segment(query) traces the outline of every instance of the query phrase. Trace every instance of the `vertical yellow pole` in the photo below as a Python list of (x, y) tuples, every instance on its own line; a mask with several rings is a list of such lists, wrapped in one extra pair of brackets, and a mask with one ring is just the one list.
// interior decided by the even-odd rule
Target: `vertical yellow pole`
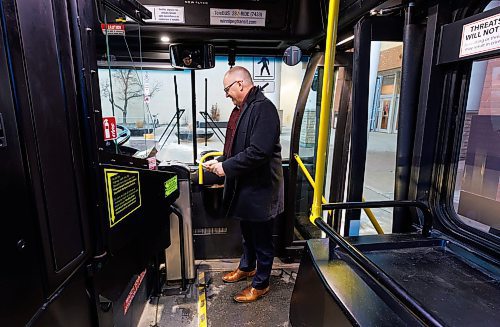
[(318, 143), (316, 161), (315, 183), (313, 201), (311, 212), (310, 220), (313, 224), (316, 219), (322, 217), (321, 204), (323, 193), (326, 156), (326, 151), (328, 144), (329, 126), (333, 88), (335, 48), (336, 44), (338, 19), (339, 13), (339, 6), (340, 0), (330, 0), (329, 3), (325, 58), (324, 73), (322, 89), (321, 110), (320, 117)]

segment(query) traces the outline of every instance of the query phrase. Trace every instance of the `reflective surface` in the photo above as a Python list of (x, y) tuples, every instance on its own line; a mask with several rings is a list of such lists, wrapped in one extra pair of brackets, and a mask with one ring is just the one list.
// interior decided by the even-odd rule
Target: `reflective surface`
[(500, 225), (500, 161), (500, 59), (492, 59), (473, 63), (463, 130), (455, 189), (454, 204), (460, 219), (467, 224), (483, 231), (499, 235)]
[(283, 61), (286, 65), (290, 66), (294, 66), (300, 62), (301, 61), (302, 53), (301, 49), (296, 46), (290, 46), (285, 50), (283, 58)]

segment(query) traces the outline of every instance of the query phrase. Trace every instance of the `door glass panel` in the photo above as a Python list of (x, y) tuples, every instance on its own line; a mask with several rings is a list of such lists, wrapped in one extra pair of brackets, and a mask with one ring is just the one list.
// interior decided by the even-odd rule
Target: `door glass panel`
[[(282, 159), (287, 160), (289, 156), (291, 126), (293, 121), (293, 116), (298, 96), (307, 65), (308, 57), (304, 57), (302, 62), (294, 66), (287, 66), (280, 57), (264, 56), (237, 56), (235, 62), (236, 66), (242, 66), (249, 70), (256, 86), (263, 87), (263, 93), (277, 108), (281, 124), (280, 140), (282, 147)], [(214, 69), (196, 71), (196, 91), (197, 111), (196, 124), (198, 128), (197, 148), (199, 153), (212, 150), (223, 151), (224, 138), (228, 120), (234, 107), (231, 99), (226, 97), (223, 87), (223, 77), (229, 68), (227, 56), (217, 56)]]
[(154, 115), (150, 107), (151, 100), (162, 91), (162, 85), (146, 70), (142, 66), (142, 53), (138, 51), (131, 52), (130, 49), (140, 49), (141, 39), (133, 36), (127, 36), (128, 31), (137, 31), (141, 28), (139, 24), (129, 23), (116, 23), (114, 18), (119, 15), (108, 9), (102, 29), (101, 41), (105, 43), (104, 52), (98, 53), (99, 65), (98, 72), (101, 96), (103, 136), (105, 145), (105, 150), (110, 152), (141, 157), (154, 156), (154, 137), (158, 123), (158, 116)]
[[(369, 107), (368, 108), (369, 126), (366, 163), (363, 195), (366, 201), (394, 200), (395, 169), (397, 140), (397, 115), (398, 111), (403, 42), (372, 42)], [(392, 208), (381, 208), (372, 210), (385, 233), (390, 233), (392, 229)], [(375, 230), (365, 213), (362, 210), (361, 219), (360, 234), (376, 234)]]
[[(315, 73), (314, 78), (308, 96), (300, 129), (299, 147), (297, 153), (314, 180), (315, 173), (315, 164), (319, 117), (321, 106), (321, 93), (324, 67), (318, 67)], [(298, 238), (308, 239), (321, 237), (321, 232), (314, 226), (310, 222), (309, 217), (314, 191), (307, 179), (299, 168), (297, 175), (297, 184), (295, 218), (296, 216), (295, 226), (296, 230), (300, 236)]]
[[(130, 61), (116, 63), (112, 54), (110, 64), (105, 60), (100, 62), (99, 76), (101, 88), (101, 97), (103, 109), (103, 116), (115, 116), (119, 127), (124, 126), (130, 133), (130, 138), (121, 145), (134, 149), (136, 156), (143, 156), (151, 153), (153, 146), (158, 160), (175, 160), (188, 163), (193, 163), (193, 128), (196, 128), (197, 158), (205, 151), (223, 151), (223, 147), (227, 122), (234, 106), (223, 90), (223, 76), (229, 68), (227, 56), (216, 56), (215, 68), (195, 71), (172, 69), (169, 64), (145, 63), (141, 64)], [(294, 109), (309, 57), (303, 57), (302, 63), (292, 67), (284, 65), (281, 58), (267, 57), (269, 61), (267, 68), (272, 76), (264, 76), (268, 79), (253, 78), (256, 85), (265, 86), (264, 94), (276, 105), (281, 122), (282, 159), (289, 159), (290, 135)], [(262, 57), (238, 57), (235, 61), (237, 65), (247, 68), (254, 77), (254, 68)], [(192, 117), (192, 93), (191, 74), (195, 72), (196, 112), (195, 121)], [(111, 150), (115, 151), (115, 143), (109, 142)], [(146, 97), (141, 88), (142, 84), (148, 92)], [(113, 99), (111, 99), (111, 85), (113, 89)], [(256, 75), (262, 74), (259, 69)], [(111, 46), (109, 52), (114, 53)], [(112, 100), (115, 104), (113, 112)], [(267, 74), (265, 68), (262, 73)]]
[[(314, 180), (315, 174), (315, 168), (317, 150), (319, 122), (321, 109), (322, 87), (324, 67), (320, 66), (316, 70), (312, 85), (309, 92), (300, 129), (299, 147), (297, 152), (305, 166)], [(307, 179), (299, 168), (297, 176), (297, 186), (295, 215), (296, 219), (295, 223), (296, 239), (321, 238), (322, 234), (320, 230), (310, 222), (309, 217), (314, 191)], [(335, 117), (338, 112), (340, 93), (340, 84), (338, 79), (343, 77), (336, 68), (334, 75), (334, 89), (333, 98), (331, 104), (332, 111), (329, 124), (329, 147), (326, 154), (327, 162), (326, 166), (324, 194), (325, 198), (329, 198), (330, 185), (332, 170), (331, 171), (333, 150), (335, 131)], [(323, 217), (326, 218), (326, 212)]]
[(454, 207), (461, 221), (477, 229), (500, 236), (500, 95), (500, 58), (473, 62), (468, 96), (455, 186), (454, 201)]

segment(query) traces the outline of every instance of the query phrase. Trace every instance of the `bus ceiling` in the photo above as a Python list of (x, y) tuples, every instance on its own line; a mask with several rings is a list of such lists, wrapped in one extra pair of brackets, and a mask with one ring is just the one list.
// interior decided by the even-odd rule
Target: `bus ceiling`
[[(124, 24), (122, 35), (126, 35), (127, 43), (123, 42), (123, 38), (114, 36), (106, 38), (103, 32), (97, 41), (98, 52), (105, 58), (106, 46), (113, 50), (111, 55), (118, 61), (128, 61), (132, 57), (154, 62), (168, 60), (168, 43), (197, 43), (204, 42), (212, 44), (215, 48), (215, 54), (226, 55), (233, 51), (238, 55), (254, 55), (258, 54), (279, 55), (290, 45), (296, 45), (306, 54), (315, 50), (317, 46), (324, 47), (328, 1), (324, 0), (313, 1), (307, 0), (270, 0), (229, 2), (221, 0), (187, 2), (183, 0), (172, 0), (164, 5), (161, 0), (143, 0), (139, 2), (132, 0), (96, 0), (98, 4), (98, 22), (101, 29), (104, 24)], [(340, 5), (339, 31), (338, 42), (351, 37), (354, 24), (364, 15), (372, 9), (388, 8), (399, 5), (402, 1), (364, 0), (343, 0)], [(241, 13), (254, 17), (256, 19), (241, 19)]]

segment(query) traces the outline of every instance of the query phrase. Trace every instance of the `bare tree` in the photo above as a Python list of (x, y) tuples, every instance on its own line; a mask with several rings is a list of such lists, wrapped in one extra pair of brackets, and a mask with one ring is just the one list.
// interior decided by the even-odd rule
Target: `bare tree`
[[(112, 73), (113, 83), (113, 98), (111, 95), (111, 89), (109, 80), (107, 80), (102, 87), (102, 96), (107, 98), (109, 102), (122, 112), (123, 123), (126, 123), (129, 102), (133, 99), (138, 98), (144, 98), (144, 89), (134, 69), (117, 69)], [(151, 88), (150, 86), (149, 97), (151, 98), (160, 89), (161, 85), (157, 80)]]

